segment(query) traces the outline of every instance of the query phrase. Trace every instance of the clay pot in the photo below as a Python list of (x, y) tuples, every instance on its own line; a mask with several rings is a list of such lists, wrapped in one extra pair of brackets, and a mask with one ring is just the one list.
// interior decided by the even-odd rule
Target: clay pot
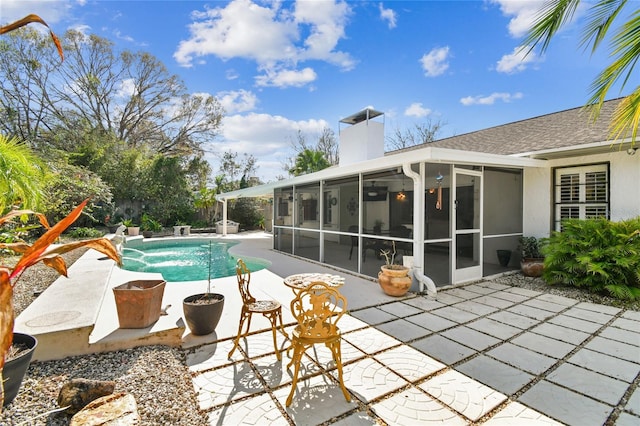
[(521, 270), (524, 275), (528, 277), (539, 277), (542, 275), (544, 268), (544, 258), (524, 258), (521, 262)]
[(412, 278), (408, 276), (409, 268), (399, 265), (383, 265), (378, 275), (380, 285), (384, 293), (388, 295), (397, 297), (404, 296), (410, 288), (412, 283)]

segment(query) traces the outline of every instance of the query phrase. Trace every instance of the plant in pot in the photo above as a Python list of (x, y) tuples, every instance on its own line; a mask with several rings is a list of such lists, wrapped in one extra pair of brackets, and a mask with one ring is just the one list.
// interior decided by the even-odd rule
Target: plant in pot
[(396, 251), (395, 241), (393, 241), (391, 250), (380, 250), (381, 255), (384, 256), (386, 263), (381, 266), (381, 270), (378, 274), (378, 281), (384, 293), (391, 296), (404, 296), (410, 288), (412, 283), (412, 278), (408, 276), (409, 268), (405, 266), (394, 263), (395, 259)]
[(132, 219), (127, 219), (123, 221), (123, 225), (127, 227), (127, 235), (132, 236), (137, 236), (139, 235), (140, 227), (136, 224), (134, 223)]
[(8, 249), (22, 255), (13, 267), (0, 265), (0, 371), (2, 375), (0, 386), (2, 392), (0, 398), (5, 405), (11, 402), (17, 394), (38, 341), (32, 336), (13, 332), (14, 320), (14, 313), (12, 300), (13, 290), (21, 275), (26, 269), (41, 261), (62, 275), (67, 276), (67, 268), (64, 260), (60, 255), (81, 247), (85, 247), (97, 250), (120, 264), (120, 259), (115, 247), (109, 239), (101, 238), (71, 242), (64, 244), (53, 244), (59, 237), (81, 214), (89, 199), (87, 199), (77, 207), (66, 217), (50, 228), (44, 215), (27, 210), (13, 210), (0, 218), (0, 226), (15, 223), (15, 219), (35, 214), (41, 225), (48, 230), (32, 244), (23, 241), (8, 243), (0, 243), (0, 249)]
[(206, 335), (212, 333), (215, 329), (221, 317), (224, 305), (224, 295), (217, 293), (211, 293), (211, 260), (212, 256), (211, 249), (211, 242), (210, 240), (208, 254), (208, 276), (207, 289), (206, 293), (197, 294), (186, 297), (183, 301), (183, 309), (185, 320), (190, 330), (193, 335)]
[(149, 238), (153, 236), (153, 232), (158, 232), (162, 230), (162, 226), (160, 223), (147, 213), (143, 213), (141, 220), (141, 227), (142, 233), (144, 238)]
[(544, 257), (542, 250), (545, 240), (531, 236), (525, 237), (524, 236), (519, 239), (519, 246), (521, 253), (521, 270), (524, 275), (530, 277), (541, 277), (544, 267)]

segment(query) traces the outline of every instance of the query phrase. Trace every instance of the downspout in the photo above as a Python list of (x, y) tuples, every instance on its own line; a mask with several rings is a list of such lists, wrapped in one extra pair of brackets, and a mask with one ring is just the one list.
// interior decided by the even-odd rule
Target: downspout
[[(412, 170), (410, 163), (404, 163), (402, 167), (404, 174), (413, 180), (413, 188), (414, 192), (413, 203), (414, 219), (413, 226), (414, 230), (413, 235), (413, 243), (414, 263), (410, 272), (419, 284), (420, 293), (424, 291), (426, 285), (427, 295), (432, 298), (435, 298), (437, 294), (436, 286), (432, 279), (423, 274), (424, 268), (424, 245), (421, 241), (424, 234), (423, 228), (424, 222), (423, 206), (424, 182), (421, 176), (424, 173), (417, 173)], [(420, 170), (424, 172), (424, 163), (420, 163)]]

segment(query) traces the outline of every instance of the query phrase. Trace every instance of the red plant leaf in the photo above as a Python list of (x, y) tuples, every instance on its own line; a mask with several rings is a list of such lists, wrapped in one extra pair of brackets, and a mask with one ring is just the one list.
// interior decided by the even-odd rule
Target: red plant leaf
[(23, 253), (27, 251), (31, 246), (28, 244), (23, 242), (19, 242), (17, 243), (0, 243), (0, 249), (8, 249), (13, 251), (17, 253)]
[(52, 227), (33, 244), (24, 254), (14, 267), (12, 272), (10, 278), (20, 275), (24, 269), (42, 260), (40, 257), (45, 250), (60, 236), (60, 234), (78, 218), (89, 199), (86, 199), (79, 205), (66, 217), (57, 223)]
[(68, 277), (66, 264), (64, 260), (61, 256), (55, 256), (50, 258), (42, 258), (42, 263), (49, 267), (50, 267), (58, 272), (58, 274)]
[[(6, 268), (2, 267), (0, 270), (0, 355), (0, 372), (4, 364), (4, 356), (8, 351), (11, 346), (13, 335), (14, 313), (12, 301), (13, 290), (9, 276), (10, 271)], [(3, 392), (1, 396), (5, 396)]]
[(35, 215), (43, 226), (47, 229), (51, 228), (50, 227), (46, 218), (43, 214), (39, 213), (29, 210), (12, 210), (5, 215), (0, 218), (0, 225), (12, 221), (10, 220), (17, 216), (30, 215)]
[(49, 28), (52, 39), (57, 49), (62, 61), (64, 61), (64, 56), (61, 44), (57, 36), (53, 32), (47, 23), (41, 18), (37, 15), (33, 14), (30, 14), (25, 17), (19, 20), (9, 24), (5, 26), (0, 27), (0, 35), (17, 29), (28, 24), (33, 23), (39, 23)]

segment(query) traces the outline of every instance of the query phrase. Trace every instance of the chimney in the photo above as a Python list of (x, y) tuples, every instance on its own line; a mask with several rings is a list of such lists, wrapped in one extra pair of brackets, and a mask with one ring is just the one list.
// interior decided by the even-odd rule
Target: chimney
[(384, 154), (384, 122), (372, 121), (373, 118), (383, 116), (383, 113), (369, 108), (363, 110), (339, 121), (343, 123), (350, 125), (340, 130), (339, 137), (339, 162), (341, 166), (355, 163), (382, 157)]

